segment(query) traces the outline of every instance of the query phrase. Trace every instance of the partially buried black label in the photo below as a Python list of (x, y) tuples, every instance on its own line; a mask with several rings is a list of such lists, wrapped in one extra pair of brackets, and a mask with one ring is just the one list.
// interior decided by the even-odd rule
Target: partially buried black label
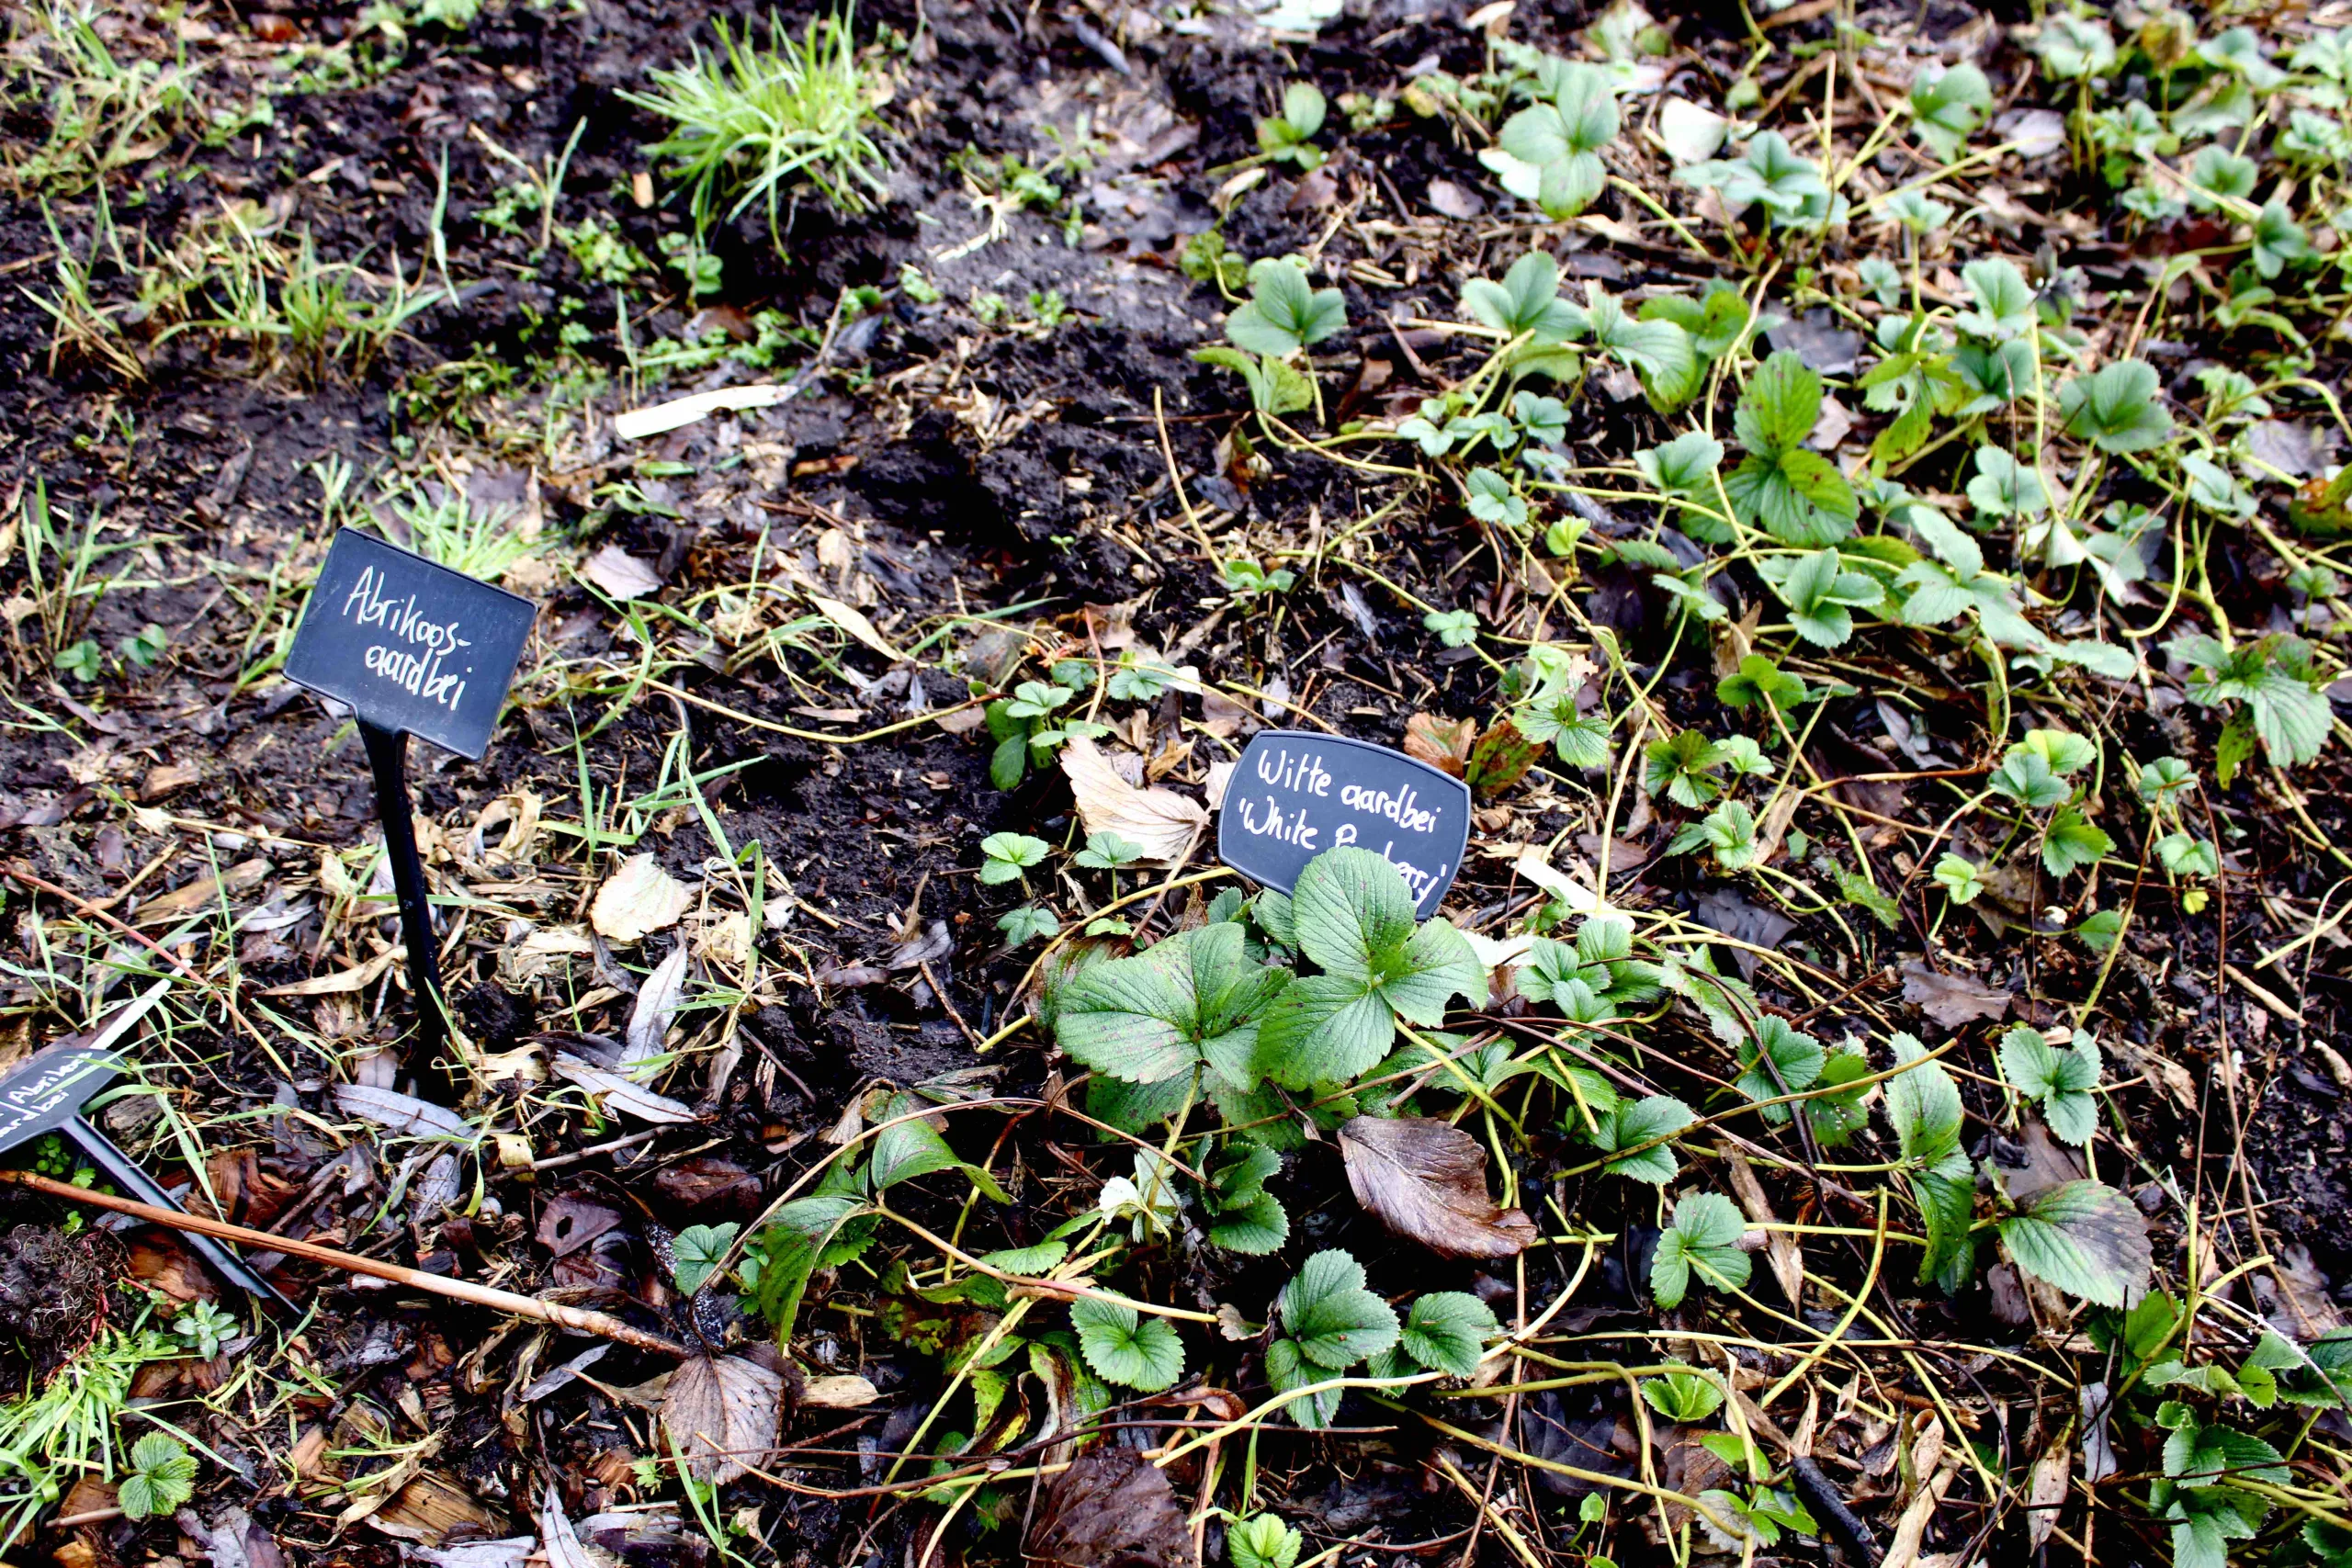
[(120, 1070), (117, 1057), (110, 1049), (65, 1044), (44, 1048), (0, 1081), (0, 1150), (10, 1149), (31, 1138), (62, 1128), (99, 1089)]
[(1256, 881), (1288, 893), (1309, 860), (1329, 849), (1352, 845), (1380, 853), (1401, 872), (1422, 919), (1431, 916), (1460, 868), (1468, 843), (1471, 795), (1465, 783), (1390, 749), (1357, 740), (1291, 730), (1266, 730), (1251, 740), (1227, 788), (1219, 818), (1219, 859)]
[(364, 534), (346, 528), (336, 535), (304, 613), (284, 668), (288, 680), (350, 705), (360, 719), (384, 729), (412, 734), (470, 759), (485, 750), (537, 612), (533, 603)]

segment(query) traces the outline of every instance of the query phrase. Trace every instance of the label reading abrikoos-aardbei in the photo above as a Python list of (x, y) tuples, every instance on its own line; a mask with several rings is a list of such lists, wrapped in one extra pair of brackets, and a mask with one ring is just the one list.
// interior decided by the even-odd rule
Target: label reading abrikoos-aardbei
[(305, 612), (286, 667), (289, 680), (349, 705), (361, 718), (382, 728), (412, 733), (471, 758), (485, 748), (537, 609), (528, 601), (348, 528), (336, 536)]

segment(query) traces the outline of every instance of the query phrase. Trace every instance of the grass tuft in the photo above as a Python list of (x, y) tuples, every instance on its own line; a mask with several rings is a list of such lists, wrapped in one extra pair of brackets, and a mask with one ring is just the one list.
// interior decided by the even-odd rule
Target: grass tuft
[(848, 22), (838, 15), (812, 19), (797, 39), (771, 16), (769, 49), (755, 47), (748, 26), (740, 39), (719, 20), (720, 51), (707, 56), (698, 46), (690, 63), (652, 72), (653, 91), (623, 96), (677, 128), (648, 152), (673, 160), (672, 173), (689, 184), (691, 209), (699, 235), (722, 218), (731, 220), (756, 202), (763, 202), (780, 250), (779, 194), (802, 178), (839, 212), (860, 213), (887, 190), (885, 158), (871, 131), (878, 123), (873, 78), (858, 57)]

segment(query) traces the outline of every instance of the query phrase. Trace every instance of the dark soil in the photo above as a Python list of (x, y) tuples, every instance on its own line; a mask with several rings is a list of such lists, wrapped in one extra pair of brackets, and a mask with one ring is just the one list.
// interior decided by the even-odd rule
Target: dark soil
[[(373, 841), (379, 829), (356, 735), (319, 701), (264, 668), (331, 531), (316, 466), (437, 463), (440, 483), (519, 499), (526, 482), (548, 534), (646, 561), (682, 597), (770, 576), (788, 561), (876, 591), (862, 607), (900, 646), (942, 616), (1051, 620), (1074, 648), (1117, 616), (1214, 678), (1272, 693), (1261, 714), (1395, 745), (1414, 713), (1487, 711), (1490, 672), (1419, 612), (1336, 570), (1283, 600), (1279, 617), (1240, 615), (1188, 535), (1159, 430), (1219, 546), (1327, 536), (1399, 493), (1316, 457), (1254, 466), (1231, 440), (1242, 411), (1235, 378), (1191, 358), (1219, 337), (1217, 290), (1185, 275), (1222, 176), (1283, 83), (1385, 92), (1423, 62), (1473, 70), (1484, 55), (1453, 11), (1386, 0), (1284, 51), (1165, 29), (1124, 42), (1123, 70), (1090, 42), (1097, 19), (1012, 6), (860, 6), (861, 33), (885, 26), (915, 41), (899, 63), (890, 200), (864, 220), (794, 208), (780, 254), (756, 210), (717, 232), (721, 291), (681, 299), (678, 273), (630, 288), (630, 347), (611, 325), (615, 287), (486, 221), (514, 171), (484, 145), (540, 167), (582, 127), (556, 219), (594, 216), (646, 258), (681, 228), (628, 194), (658, 130), (617, 94), (684, 54), (724, 7), (587, 0), (577, 10), (492, 0), (470, 30), (416, 28), (404, 61), (366, 85), (276, 97), (273, 122), (207, 146), (192, 134), (90, 195), (0, 197), (0, 518), (44, 494), (52, 514), (137, 542), (102, 570), (132, 580), (89, 601), (60, 642), (87, 636), (108, 656), (95, 681), (69, 679), (38, 617), (10, 615), (9, 694), (41, 721), (0, 731), (0, 857), (122, 909), (258, 861), (239, 906), (302, 910), (227, 951), (257, 1027), (220, 1016), (174, 1043), (173, 1075), (220, 1150), (242, 1144), (242, 1219), (508, 1287), (558, 1291), (682, 1332), (705, 1327), (665, 1290), (654, 1227), (748, 1220), (829, 1150), (825, 1136), (876, 1085), (1053, 1099), (1060, 1071), (1034, 1032), (978, 1054), (1020, 1012), (1031, 952), (1005, 952), (996, 918), (1027, 900), (1021, 885), (981, 886), (978, 841), (1007, 829), (1062, 842), (1072, 804), (1059, 774), (991, 784), (986, 733), (927, 726), (854, 746), (782, 736), (707, 705), (783, 727), (837, 735), (964, 700), (855, 642), (790, 659), (707, 642), (640, 685), (643, 632), (570, 574), (535, 583), (535, 641), (496, 741), (480, 762), (425, 751), (413, 771), (447, 900), (444, 973), (465, 1028), (486, 1051), (628, 1032), (634, 989), (684, 934), (517, 973), (517, 931), (582, 927), (600, 873), (584, 874), (570, 840), (512, 864), (464, 842), (493, 802), (530, 797), (548, 819), (580, 822), (583, 774), (609, 809), (676, 774), (711, 774), (699, 809), (679, 795), (635, 844), (684, 882), (755, 841), (794, 901), (789, 963), (739, 1009), (741, 1064), (697, 1108), (702, 1119), (540, 1171), (496, 1169), (464, 1216), (411, 1215), (406, 1150), (328, 1135), (334, 1089), (401, 1032), (404, 992), (266, 996), (333, 969), (322, 954), (325, 856)], [(2296, 958), (2291, 1019), (2211, 986), (2225, 954), (2242, 977), (2256, 955), (2302, 934), (2258, 889), (2316, 902), (2333, 869), (2246, 785), (2212, 803), (2233, 875), (2224, 934), (2157, 910), (2135, 921), (2105, 987), (2143, 1167), (2132, 1182), (2176, 1240), (2184, 1220), (2146, 1170), (2201, 1173), (2326, 1281), (2352, 1277), (2342, 937)], [(538, 1529), (541, 1487), (571, 1517), (622, 1517), (652, 1420), (629, 1392), (665, 1369), (618, 1348), (563, 1379), (561, 1348), (471, 1311), (289, 1265), (274, 1274), (320, 1316), (303, 1333), (303, 1431), (349, 1450), (373, 1420), (475, 1498), (481, 1517), (437, 1535), (337, 1525), (341, 1504), (278, 1481), (288, 1417), (223, 1421), (214, 1438), (287, 1561), (386, 1563), (429, 1543)], [(1239, 197), (1224, 232), (1252, 256), (1328, 248), (1360, 281), (1345, 284), (1351, 333), (1317, 346), (1349, 418), (1406, 412), (1476, 359), (1405, 321), (1451, 312), (1462, 279), (1497, 274), (1540, 235), (1566, 274), (1630, 290), (1695, 280), (1686, 257), (1503, 207), (1475, 153), (1441, 123), (1407, 118), (1351, 139), (1323, 172), (1278, 172)], [(134, 229), (160, 253), (226, 204), (249, 201), (321, 254), (415, 275), (434, 255), (436, 190), (447, 179), (438, 275), (460, 294), (418, 314), (379, 358), (241, 364), (194, 331), (137, 348), (135, 380), (51, 347), (51, 320), (13, 284), (48, 287), (56, 233), (75, 255)], [(1426, 1434), (1268, 1440), (1266, 1462), (1321, 1545), (1359, 1540), (1442, 1559), (1479, 1516), (1425, 1462)], [(803, 1316), (810, 1376), (855, 1372), (878, 1386), (867, 1411), (802, 1410), (794, 1474), (843, 1493), (871, 1484), (941, 1396), (937, 1359), (884, 1333), (882, 1314), (912, 1301), (860, 1280), (854, 1312)], [(1565, 1249), (1510, 1269), (1441, 1262), (1386, 1232), (1348, 1197), (1337, 1153), (1311, 1145), (1279, 1179), (1294, 1252), (1344, 1245), (1385, 1291), (1464, 1289), (1493, 1301), (1549, 1299), (1574, 1261)], [(928, 1516), (883, 1496), (729, 1492), (763, 1510), (752, 1557), (805, 1563), (915, 1562)], [(1580, 1333), (1647, 1322), (1656, 1213), (1596, 1179), (1552, 1179), (1567, 1145), (1537, 1131), (1526, 1198), (1620, 1235), (1575, 1312)], [(0, 1244), (0, 1326), (46, 1366), (93, 1331), (104, 1274), (80, 1242), (20, 1224)], [(1371, 535), (1380, 572), (1437, 604), (1515, 607), (1527, 592), (1448, 498), (1400, 509)], [(1056, 215), (1001, 210), (1002, 236), (942, 258), (989, 221), (950, 159), (1043, 158), (1082, 111), (1108, 149), (1075, 246)], [(1885, 1027), (1941, 1034), (1905, 1008), (1895, 964), (1928, 943), (1915, 885), (1850, 963), (1821, 919), (1762, 943), (1804, 954), (1852, 987), (1843, 1004)], [(1877, 649), (1843, 677), (1907, 686), (1919, 739), (1949, 759), (1982, 756), (1981, 710), (1922, 639), (1905, 655)], [(822, 341), (824, 372), (783, 405), (622, 447), (614, 411), (732, 381), (783, 379)], [(1108, 1164), (1075, 1122), (1023, 1115), (1008, 1137), (1024, 1200), (989, 1245), (1019, 1246), (1059, 1217), (1032, 1201)], [(1623, 1405), (1572, 1389), (1482, 1429), (1567, 1463), (1631, 1474), (1614, 1449)], [(2100, 966), (2078, 950), (2037, 958), (1952, 919), (2018, 1018), (2065, 1017)], [(1578, 587), (1577, 615), (1610, 629), (1645, 680), (1678, 634), (1647, 573), (1603, 567)], [(804, 336), (773, 371), (725, 361), (663, 378), (631, 368), (644, 346), (777, 312)], [(327, 45), (363, 28), (351, 6), (192, 14), (263, 69), (282, 25), (295, 42)], [(1611, 894), (1696, 916), (1709, 880), (1639, 821)], [(1159, 1258), (1140, 1266), (1156, 1300), (1271, 1301), (1294, 1262), (1227, 1260), (1219, 1276)], [(1955, 1301), (1905, 1297), (1907, 1333), (2010, 1348), (2030, 1342), (1984, 1283)], [(1618, 459), (1670, 432), (1642, 402), (1585, 398), (1567, 450), (1577, 461)], [(1872, 696), (1841, 698), (1817, 760), (1826, 776), (1890, 771)], [(1596, 830), (1599, 797), (1571, 789), (1518, 797), (1498, 846)], [(79, 1023), (23, 952), (0, 998), (28, 1047)], [(531, 1108), (526, 1163), (583, 1151), (640, 1129)], [(1529, 901), (1510, 859), (1474, 855), (1451, 904), (1466, 914)], [(992, 289), (1019, 315), (1057, 292), (1073, 319), (1049, 331), (988, 330), (957, 302)], [(1685, 661), (1657, 690), (1679, 723), (1716, 712), (1713, 669)], [(2299, 776), (2312, 818), (2343, 842), (2343, 752)], [(600, 1541), (633, 1562), (714, 1561), (700, 1536)], [(2252, 627), (2280, 592), (2216, 568), (2221, 602)], [(2122, 713), (2158, 752), (2203, 750), (2176, 713)], [(1589, 20), (1580, 7), (1519, 17), (1517, 37), (1563, 47)], [(958, 1560), (1008, 1558), (1023, 1498), (990, 1533), (959, 1529)], [(168, 1532), (106, 1527), (101, 1559), (137, 1562)], [(594, 1205), (613, 1222), (588, 1239), (547, 1218), (558, 1203)], [(118, 1130), (187, 1177), (184, 1149), (146, 1124)], [(1199, 697), (1170, 696), (1160, 734), (1203, 733)], [(1484, 192), (1490, 212), (1433, 210), (1432, 182)], [(151, 624), (170, 648), (151, 667), (113, 655)], [(1736, 15), (1693, 15), (1682, 40), (1744, 36)], [(950, 944), (892, 969), (910, 939), (944, 921)], [(1668, 1058), (1654, 1068), (1699, 1100), (1705, 1070)], [(944, 1234), (959, 1205), (935, 1194), (909, 1213)], [(889, 291), (879, 310), (842, 321), (846, 289)], [(1, 550), (0, 587), (28, 588), (21, 549)], [(922, 304), (897, 287), (903, 266), (948, 297)], [(1201, 784), (1208, 747), (1179, 761), (1173, 782)], [(161, 47), (152, 21), (126, 25), (121, 46)], [(1899, 817), (1903, 785), (1854, 803)], [(1163, 928), (1197, 911), (1200, 889), (1170, 901)], [(986, 635), (976, 620), (948, 634), (968, 654)], [(1957, 470), (1919, 474), (1920, 488), (1954, 489)]]

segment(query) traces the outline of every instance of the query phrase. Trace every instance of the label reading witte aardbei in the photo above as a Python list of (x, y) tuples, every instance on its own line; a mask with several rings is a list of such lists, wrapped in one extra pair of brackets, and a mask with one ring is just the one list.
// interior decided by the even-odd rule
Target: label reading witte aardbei
[(1421, 919), (1430, 917), (1461, 865), (1468, 843), (1471, 795), (1465, 783), (1392, 750), (1361, 741), (1290, 730), (1261, 730), (1246, 750), (1228, 785), (1220, 814), (1218, 850), (1222, 861), (1259, 883), (1289, 892), (1309, 860), (1329, 849), (1352, 845), (1380, 853), (1401, 872)]
[(468, 758), (480, 758), (487, 745), (536, 614), (533, 603), (359, 532), (345, 528), (334, 539), (284, 667), (289, 681), (348, 705), (361, 719), (382, 729), (413, 734)]

